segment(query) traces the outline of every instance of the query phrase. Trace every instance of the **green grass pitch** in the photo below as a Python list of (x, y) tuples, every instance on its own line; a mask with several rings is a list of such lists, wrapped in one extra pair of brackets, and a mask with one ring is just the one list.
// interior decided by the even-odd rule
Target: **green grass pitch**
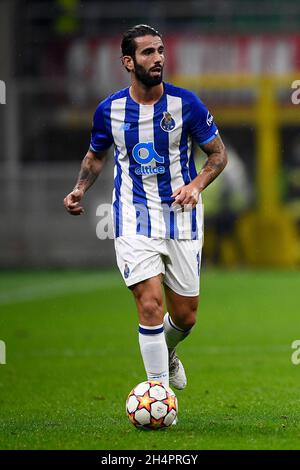
[(125, 398), (133, 386), (146, 379), (139, 351), (135, 306), (130, 292), (126, 289), (118, 272), (73, 271), (33, 272), (1, 272), (0, 277), (0, 339), (6, 343), (6, 365), (0, 365), (0, 449), (144, 449), (148, 450), (221, 449), (300, 449), (300, 401), (299, 397), (300, 365), (294, 365), (291, 360), (293, 340), (300, 339), (299, 305), (300, 273), (275, 271), (223, 271), (202, 269), (201, 300), (197, 324), (192, 334), (178, 349), (188, 376), (188, 387), (176, 393), (179, 401), (179, 424), (165, 431), (141, 431), (134, 428), (125, 415)]

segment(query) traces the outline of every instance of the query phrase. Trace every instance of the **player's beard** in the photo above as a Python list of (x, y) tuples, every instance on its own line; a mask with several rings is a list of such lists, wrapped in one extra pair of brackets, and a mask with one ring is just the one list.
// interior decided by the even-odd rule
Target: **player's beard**
[(163, 67), (161, 67), (161, 72), (159, 75), (153, 76), (151, 75), (150, 71), (148, 71), (141, 65), (137, 63), (135, 59), (134, 58), (135, 73), (136, 77), (146, 88), (150, 88), (160, 84), (162, 82), (163, 76)]

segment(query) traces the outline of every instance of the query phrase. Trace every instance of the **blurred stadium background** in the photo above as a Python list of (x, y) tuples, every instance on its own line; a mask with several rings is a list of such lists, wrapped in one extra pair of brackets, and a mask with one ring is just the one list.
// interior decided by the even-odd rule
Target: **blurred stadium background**
[[(128, 76), (120, 64), (120, 40), (122, 32), (132, 25), (141, 22), (150, 24), (162, 31), (166, 47), (166, 66), (165, 79), (193, 90), (200, 95), (212, 112), (228, 147), (231, 162), (226, 171), (204, 194), (206, 225), (204, 260), (206, 264), (297, 267), (300, 261), (300, 161), (299, 106), (292, 103), (292, 82), (300, 77), (300, 5), (298, 0), (265, 0), (156, 1), (152, 0), (127, 1), (65, 0), (42, 1), (32, 0), (0, 0), (0, 79), (6, 83), (6, 105), (0, 105), (1, 213), (0, 246), (0, 267), (103, 266), (115, 265), (112, 240), (99, 241), (96, 236), (97, 215), (96, 208), (102, 202), (110, 202), (113, 179), (113, 157), (109, 160), (104, 173), (85, 199), (86, 217), (74, 218), (67, 216), (62, 204), (63, 197), (73, 187), (81, 160), (87, 150), (93, 113), (98, 102), (109, 94), (128, 84)], [(199, 167), (202, 158), (199, 151)]]

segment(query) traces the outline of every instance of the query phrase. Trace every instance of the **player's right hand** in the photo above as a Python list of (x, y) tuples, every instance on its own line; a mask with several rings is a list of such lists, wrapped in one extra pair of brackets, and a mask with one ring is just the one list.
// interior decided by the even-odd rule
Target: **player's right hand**
[(84, 209), (79, 204), (84, 194), (84, 192), (83, 191), (79, 189), (75, 189), (64, 198), (64, 205), (67, 211), (72, 215), (80, 215), (84, 213)]

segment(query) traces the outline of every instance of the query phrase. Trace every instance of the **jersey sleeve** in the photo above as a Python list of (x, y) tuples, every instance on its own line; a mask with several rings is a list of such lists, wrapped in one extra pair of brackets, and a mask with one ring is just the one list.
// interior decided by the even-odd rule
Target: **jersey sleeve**
[(190, 104), (191, 108), (190, 123), (190, 132), (192, 136), (199, 145), (205, 144), (211, 141), (218, 135), (218, 131), (217, 127), (214, 122), (213, 117), (201, 100), (197, 96), (193, 94), (193, 98)]
[(95, 152), (99, 152), (107, 149), (111, 146), (113, 142), (113, 138), (110, 129), (109, 131), (110, 115), (110, 109), (105, 102), (100, 103), (95, 112), (93, 120), (93, 125), (91, 133), (90, 150)]

